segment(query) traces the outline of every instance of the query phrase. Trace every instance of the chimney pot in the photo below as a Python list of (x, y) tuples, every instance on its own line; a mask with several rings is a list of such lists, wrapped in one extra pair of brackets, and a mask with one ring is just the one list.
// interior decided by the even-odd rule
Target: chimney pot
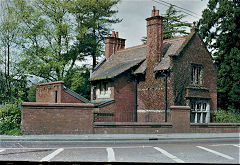
[(112, 31), (112, 37), (115, 37), (115, 31)]
[(112, 31), (112, 36), (110, 37), (106, 37), (105, 40), (105, 58), (107, 59), (113, 54), (117, 51), (121, 49), (124, 49), (125, 47), (125, 39), (119, 38), (118, 33), (119, 32)]

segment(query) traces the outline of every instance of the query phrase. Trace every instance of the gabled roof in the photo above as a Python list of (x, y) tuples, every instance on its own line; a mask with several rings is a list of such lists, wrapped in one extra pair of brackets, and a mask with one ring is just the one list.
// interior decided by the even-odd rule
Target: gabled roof
[[(145, 62), (147, 51), (147, 46), (145, 45), (139, 45), (141, 46), (137, 46), (121, 50), (112, 55), (109, 59), (105, 60), (102, 61), (100, 65), (96, 67), (89, 80), (91, 81), (107, 79), (110, 79), (115, 77), (135, 66), (139, 65), (139, 66), (134, 72), (134, 74), (144, 74), (146, 69), (146, 60)], [(163, 42), (163, 57), (160, 62), (156, 65), (154, 71), (166, 70), (170, 68), (170, 56), (177, 56), (185, 46), (191, 37), (187, 36), (183, 36), (165, 40)]]

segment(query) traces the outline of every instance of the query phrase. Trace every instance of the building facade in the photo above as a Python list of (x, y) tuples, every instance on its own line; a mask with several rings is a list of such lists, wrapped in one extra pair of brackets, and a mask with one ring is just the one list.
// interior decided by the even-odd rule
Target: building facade
[(191, 107), (191, 114), (190, 118), (192, 123), (209, 123), (212, 119), (211, 115), (217, 108), (217, 90), (216, 86), (217, 76), (217, 70), (214, 64), (211, 56), (198, 33), (197, 29), (193, 28), (191, 33), (186, 36), (179, 37), (163, 40), (163, 17), (159, 16), (159, 11), (154, 9), (151, 16), (146, 19), (147, 25), (147, 44), (129, 48), (125, 48), (125, 39), (118, 38), (118, 33), (113, 32), (111, 37), (105, 38), (105, 59), (96, 66), (91, 74), (90, 79), (92, 85), (91, 92), (91, 102), (95, 104), (100, 105), (98, 114), (102, 121), (110, 115), (112, 121), (119, 122), (131, 122), (135, 121), (144, 122), (161, 122), (171, 120), (171, 115), (169, 107), (174, 105), (179, 106), (184, 106), (186, 105)]

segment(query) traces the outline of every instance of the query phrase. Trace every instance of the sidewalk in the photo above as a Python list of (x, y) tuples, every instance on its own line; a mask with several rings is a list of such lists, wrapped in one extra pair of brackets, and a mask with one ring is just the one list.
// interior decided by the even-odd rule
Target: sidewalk
[(28, 135), (16, 136), (0, 135), (0, 142), (7, 141), (107, 141), (116, 141), (143, 140), (169, 140), (198, 139), (214, 139), (219, 138), (217, 139), (226, 138), (240, 138), (240, 134), (238, 133), (176, 133), (172, 134), (88, 134), (74, 135), (70, 134), (58, 135), (59, 134), (51, 135)]

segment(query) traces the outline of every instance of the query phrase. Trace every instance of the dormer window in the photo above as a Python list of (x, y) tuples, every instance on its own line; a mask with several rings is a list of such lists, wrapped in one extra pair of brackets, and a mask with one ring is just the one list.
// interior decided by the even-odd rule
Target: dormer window
[(96, 87), (96, 98), (100, 98), (98, 99), (105, 98), (110, 98), (111, 93), (110, 84), (111, 83), (107, 82), (101, 81), (103, 82), (99, 82)]
[(203, 75), (202, 77), (203, 72), (202, 69), (203, 71), (202, 67), (203, 69), (202, 65), (198, 65), (192, 64), (191, 69), (191, 84), (196, 85), (203, 85)]

